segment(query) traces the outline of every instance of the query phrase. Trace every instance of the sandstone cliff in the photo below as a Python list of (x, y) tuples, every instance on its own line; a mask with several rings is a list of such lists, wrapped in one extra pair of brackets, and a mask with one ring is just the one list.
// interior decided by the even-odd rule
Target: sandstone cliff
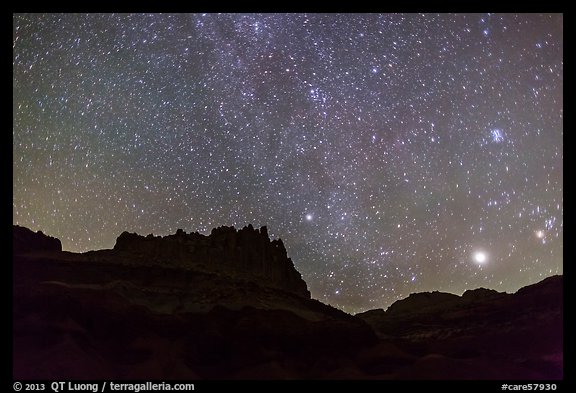
[(185, 268), (201, 268), (208, 271), (224, 272), (234, 276), (255, 281), (263, 285), (279, 289), (305, 297), (310, 299), (310, 294), (304, 281), (288, 255), (281, 239), (270, 241), (266, 226), (256, 229), (249, 225), (239, 230), (225, 226), (214, 228), (209, 236), (205, 236), (196, 232), (188, 234), (182, 230), (178, 230), (175, 234), (162, 237), (150, 235), (145, 237), (132, 233), (124, 232), (117, 239), (114, 251), (125, 258), (133, 258), (161, 265)]

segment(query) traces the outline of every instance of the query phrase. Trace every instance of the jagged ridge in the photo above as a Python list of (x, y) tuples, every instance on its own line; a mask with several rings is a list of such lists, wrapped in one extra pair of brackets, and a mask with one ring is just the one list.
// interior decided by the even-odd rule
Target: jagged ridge
[(266, 225), (256, 230), (251, 224), (238, 230), (233, 227), (222, 226), (213, 229), (210, 235), (206, 236), (196, 232), (188, 234), (180, 228), (174, 235), (162, 236), (149, 235), (145, 237), (134, 233), (123, 232), (117, 239), (113, 250), (122, 254), (157, 262), (161, 264), (179, 267), (198, 267), (211, 271), (223, 271), (233, 275), (255, 280), (265, 285), (310, 298), (310, 293), (305, 282), (289, 257), (281, 239), (270, 241)]

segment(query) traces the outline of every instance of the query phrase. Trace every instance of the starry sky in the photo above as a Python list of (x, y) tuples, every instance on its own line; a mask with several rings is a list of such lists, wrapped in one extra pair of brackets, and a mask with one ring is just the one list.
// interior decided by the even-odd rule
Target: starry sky
[(112, 247), (121, 231), (160, 235), (174, 234), (178, 228), (205, 233), (220, 225), (267, 225), (273, 238), (281, 238), (315, 298), (352, 313), (385, 307), (413, 292), (439, 290), (460, 294), (467, 289), (485, 287), (509, 292), (563, 271), (563, 20), (562, 14), (17, 14), (13, 16), (13, 222), (60, 238), (64, 249), (77, 252)]

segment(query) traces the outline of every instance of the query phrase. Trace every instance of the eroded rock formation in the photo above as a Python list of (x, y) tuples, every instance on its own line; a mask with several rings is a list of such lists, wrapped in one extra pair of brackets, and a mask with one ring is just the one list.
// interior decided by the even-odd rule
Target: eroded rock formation
[(225, 226), (214, 228), (209, 236), (205, 236), (196, 232), (188, 234), (180, 228), (175, 234), (162, 237), (150, 235), (145, 237), (132, 233), (124, 232), (117, 239), (114, 250), (127, 258), (145, 259), (149, 262), (171, 266), (184, 267), (195, 267), (210, 271), (226, 272), (234, 276), (255, 280), (265, 285), (310, 298), (310, 294), (304, 281), (288, 255), (281, 239), (270, 241), (266, 226), (256, 229), (249, 225), (239, 230)]

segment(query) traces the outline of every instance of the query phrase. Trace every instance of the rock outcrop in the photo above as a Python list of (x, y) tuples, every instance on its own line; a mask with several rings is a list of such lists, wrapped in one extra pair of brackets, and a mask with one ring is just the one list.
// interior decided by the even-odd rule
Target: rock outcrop
[(547, 313), (553, 314), (550, 319), (561, 316), (562, 308), (562, 291), (563, 281), (562, 276), (553, 276), (539, 283), (522, 288), (514, 295), (483, 288), (468, 290), (461, 296), (439, 292), (426, 292), (412, 294), (407, 298), (395, 302), (385, 311), (381, 309), (369, 311), (355, 315), (370, 324), (382, 336), (414, 339), (451, 336), (461, 334), (479, 334), (489, 326), (496, 329), (500, 324), (530, 325), (526, 319), (534, 314)]
[(270, 241), (266, 225), (256, 230), (251, 224), (239, 230), (224, 226), (213, 229), (209, 236), (205, 236), (196, 232), (188, 234), (180, 228), (175, 234), (162, 237), (150, 235), (145, 237), (132, 233), (124, 232), (117, 239), (114, 250), (125, 258), (134, 258), (161, 265), (185, 268), (194, 267), (209, 271), (228, 273), (233, 276), (256, 281), (263, 285), (279, 289), (305, 297), (310, 299), (310, 294), (304, 281), (288, 255), (281, 239)]
[(563, 276), (552, 276), (538, 283), (522, 288), (512, 295), (482, 288), (466, 291), (463, 296), (435, 293), (414, 294), (395, 303), (386, 310), (373, 310), (356, 315), (372, 326), (382, 340), (395, 342), (412, 353), (423, 357), (411, 366), (399, 371), (396, 375), (400, 378), (448, 379), (453, 378), (472, 379), (476, 378), (497, 379), (505, 376), (538, 379), (561, 379), (563, 374)]
[(61, 243), (59, 239), (45, 235), (42, 231), (34, 232), (27, 228), (16, 225), (13, 225), (13, 253), (17, 254), (40, 251), (61, 251), (62, 249)]
[[(395, 379), (495, 379), (518, 378), (528, 380), (563, 379), (563, 276), (552, 276), (538, 283), (522, 288), (513, 294), (503, 293), (483, 288), (467, 291), (461, 296), (435, 292), (415, 294), (395, 303), (386, 310), (372, 310), (356, 315), (372, 326), (383, 342), (395, 344), (393, 349), (377, 350), (371, 355), (369, 372), (393, 371)], [(398, 366), (411, 357), (412, 361), (402, 366)], [(391, 365), (390, 357), (394, 358), (394, 365)]]
[(432, 309), (444, 306), (452, 303), (458, 300), (459, 296), (453, 294), (435, 291), (433, 292), (411, 293), (408, 298), (400, 300), (395, 302), (388, 308), (387, 313), (394, 314), (403, 314), (409, 312), (413, 313), (417, 312), (420, 313)]

